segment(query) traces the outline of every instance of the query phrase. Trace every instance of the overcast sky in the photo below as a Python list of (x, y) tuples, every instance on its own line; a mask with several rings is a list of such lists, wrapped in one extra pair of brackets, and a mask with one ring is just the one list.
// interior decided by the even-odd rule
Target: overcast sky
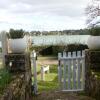
[(80, 29), (86, 27), (86, 19), (84, 10), (86, 7), (89, 1), (90, 0), (1, 0), (0, 3), (0, 31), (3, 30), (8, 30), (11, 28), (18, 29), (22, 28), (22, 29), (30, 31), (34, 30), (38, 30), (42, 31), (46, 30), (50, 31), (51, 30), (55, 30), (72, 29)]

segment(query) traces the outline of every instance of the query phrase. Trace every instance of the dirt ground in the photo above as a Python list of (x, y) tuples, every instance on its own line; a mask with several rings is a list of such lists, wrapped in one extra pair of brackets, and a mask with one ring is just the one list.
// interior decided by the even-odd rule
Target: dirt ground
[(56, 57), (38, 57), (37, 64), (42, 65), (48, 65), (46, 64), (50, 65), (53, 64), (57, 65), (58, 63), (58, 61)]
[(35, 96), (33, 96), (33, 100), (96, 100), (92, 98), (87, 96), (81, 95), (79, 95), (75, 93), (69, 93), (65, 92), (67, 93), (63, 92), (51, 91), (47, 92), (42, 92)]

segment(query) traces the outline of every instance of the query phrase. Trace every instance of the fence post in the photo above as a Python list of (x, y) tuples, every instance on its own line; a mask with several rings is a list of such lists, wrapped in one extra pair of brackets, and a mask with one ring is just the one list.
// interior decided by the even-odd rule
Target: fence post
[[(80, 63), (81, 59), (77, 59), (77, 63), (78, 71), (77, 75), (79, 76), (77, 76), (78, 80), (78, 87), (80, 90), (81, 86), (81, 81), (80, 83), (81, 75), (81, 67)], [(81, 52), (79, 50), (77, 53), (79, 58), (80, 56), (81, 58)]]
[[(67, 70), (66, 65), (66, 61), (67, 60), (63, 59), (63, 63), (64, 69), (63, 67), (64, 71), (63, 74), (64, 72), (63, 76), (64, 80), (63, 78), (63, 89), (65, 90), (67, 88), (66, 79), (66, 72), (67, 74), (66, 68)], [(66, 52), (63, 52), (63, 58), (66, 58)]]
[(5, 55), (7, 54), (8, 50), (7, 37), (6, 32), (2, 32), (1, 35), (2, 48), (2, 52), (3, 64), (4, 68), (5, 66)]
[(82, 84), (82, 88), (85, 89), (85, 51), (82, 51), (83, 62), (82, 63), (82, 81), (83, 79)]
[[(71, 87), (71, 60), (69, 59), (68, 62), (68, 88), (70, 91)], [(68, 58), (70, 58), (71, 58), (71, 52), (68, 52)]]
[(36, 63), (36, 52), (33, 51), (32, 53), (33, 59), (33, 66), (34, 78), (34, 93), (37, 94), (38, 87), (37, 86), (37, 76)]
[(60, 89), (62, 89), (62, 74), (61, 61), (61, 53), (58, 53), (58, 80)]
[[(76, 67), (77, 69), (76, 63), (76, 59), (71, 60), (73, 61), (73, 89), (76, 89), (77, 86), (76, 81)], [(76, 52), (71, 53), (73, 54), (73, 58), (76, 58)]]
[(45, 76), (44, 67), (42, 65), (41, 70), (41, 80), (44, 81), (45, 80)]

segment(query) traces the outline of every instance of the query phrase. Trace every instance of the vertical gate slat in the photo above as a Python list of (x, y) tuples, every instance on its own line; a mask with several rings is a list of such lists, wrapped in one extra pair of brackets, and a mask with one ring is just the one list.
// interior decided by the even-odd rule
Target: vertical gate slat
[(36, 63), (36, 52), (33, 51), (32, 53), (33, 59), (33, 66), (34, 78), (34, 91), (36, 95), (38, 89), (37, 82), (37, 76)]
[[(73, 89), (76, 89), (76, 59), (73, 59)], [(76, 57), (76, 52), (73, 52), (73, 57)]]
[[(67, 74), (66, 69), (66, 59), (63, 60), (63, 66), (64, 64), (63, 69), (64, 67), (63, 79), (64, 77), (63, 82), (63, 89), (66, 89), (67, 86), (66, 81), (66, 72)], [(66, 52), (63, 52), (63, 58), (66, 58)]]
[[(68, 59), (68, 89), (71, 89), (71, 61), (72, 60)], [(71, 52), (68, 52), (68, 56), (70, 59), (71, 55)]]
[(61, 57), (62, 57), (61, 53), (58, 53), (58, 62), (59, 60), (58, 67), (58, 78), (60, 89), (62, 88), (62, 74), (61, 61)]
[[(78, 89), (82, 88), (81, 87), (81, 81), (80, 83), (81, 76), (80, 63), (80, 58), (78, 60), (77, 58), (77, 63), (78, 71), (77, 76), (78, 80), (77, 78), (78, 84)], [(81, 57), (81, 52), (79, 51), (77, 53), (79, 58), (80, 56)]]
[(85, 85), (85, 51), (82, 51), (82, 58), (83, 56), (82, 63), (82, 89), (84, 89)]

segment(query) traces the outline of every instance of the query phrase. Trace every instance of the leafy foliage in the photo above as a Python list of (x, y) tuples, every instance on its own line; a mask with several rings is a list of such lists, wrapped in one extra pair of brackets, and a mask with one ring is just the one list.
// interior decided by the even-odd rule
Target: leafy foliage
[(84, 44), (79, 44), (75, 43), (77, 44), (71, 44), (67, 45), (67, 48), (66, 46), (65, 51), (70, 52), (77, 51), (81, 51), (89, 48), (88, 47), (88, 46)]
[[(68, 51), (73, 52), (74, 51), (78, 51), (86, 49), (88, 49), (88, 46), (87, 45), (75, 43), (76, 44), (70, 44), (66, 45), (66, 46), (62, 44), (63, 45), (55, 46), (47, 46), (49, 47), (45, 46), (35, 46), (30, 49), (33, 50), (37, 51), (38, 54), (43, 55), (58, 55), (58, 53), (63, 51), (63, 50), (67, 52)], [(47, 52), (46, 53), (46, 51), (47, 51)]]
[(18, 30), (10, 29), (9, 32), (9, 37), (13, 39), (19, 38), (23, 38), (24, 36), (24, 31), (22, 29)]
[(94, 27), (90, 29), (89, 28), (90, 35), (96, 36), (100, 36), (100, 27)]
[[(58, 89), (58, 83), (57, 70), (57, 65), (52, 64), (51, 66), (50, 64), (50, 73), (46, 74), (45, 75), (45, 81), (42, 81), (41, 78), (41, 74), (38, 74), (37, 78), (38, 76), (38, 87), (39, 91), (46, 91)], [(38, 67), (38, 66), (37, 65), (37, 67)]]
[(11, 81), (11, 76), (9, 72), (5, 69), (0, 69), (0, 95), (3, 91), (5, 87), (6, 88), (8, 83)]

